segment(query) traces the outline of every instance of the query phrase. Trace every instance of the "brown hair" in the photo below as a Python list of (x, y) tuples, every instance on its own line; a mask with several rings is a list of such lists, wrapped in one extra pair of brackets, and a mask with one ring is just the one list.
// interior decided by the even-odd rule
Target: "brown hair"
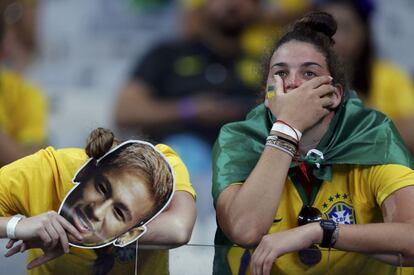
[(293, 40), (296, 41), (305, 42), (313, 45), (324, 56), (334, 82), (342, 85), (346, 92), (348, 87), (343, 67), (333, 49), (334, 42), (333, 37), (336, 32), (337, 26), (335, 19), (330, 14), (323, 12), (310, 12), (294, 23), (290, 30), (283, 35), (275, 44), (272, 51), (268, 53), (263, 64), (263, 85), (266, 85), (266, 81), (269, 71), (270, 60), (274, 52), (278, 50), (282, 45)]
[[(101, 172), (117, 169), (121, 169), (132, 170), (138, 173), (145, 181), (148, 184), (149, 190), (155, 202), (155, 208), (142, 222), (146, 222), (165, 205), (171, 196), (173, 191), (173, 174), (167, 161), (161, 154), (150, 145), (143, 143), (127, 143), (112, 154), (100, 160), (96, 167)], [(102, 128), (97, 128), (90, 133), (85, 150), (88, 156), (96, 160), (100, 158), (114, 146), (118, 145), (119, 141), (115, 139), (114, 134), (110, 130)]]

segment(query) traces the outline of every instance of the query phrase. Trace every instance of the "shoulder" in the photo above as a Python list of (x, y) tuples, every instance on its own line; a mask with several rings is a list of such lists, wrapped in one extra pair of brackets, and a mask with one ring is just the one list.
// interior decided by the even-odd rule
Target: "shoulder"
[(170, 146), (163, 144), (157, 144), (155, 147), (167, 158), (172, 167), (174, 171), (176, 188), (176, 191), (185, 191), (191, 194), (195, 199), (196, 193), (190, 182), (190, 176), (186, 166), (179, 156)]
[(35, 153), (18, 160), (8, 165), (16, 169), (32, 167), (46, 167), (46, 166), (59, 168), (62, 167), (72, 167), (75, 169), (79, 168), (88, 158), (86, 154), (83, 149), (77, 148), (56, 149), (50, 146), (48, 148), (42, 149)]
[(183, 174), (188, 175), (188, 172), (186, 167), (184, 163), (180, 157), (172, 148), (167, 145), (163, 144), (157, 144), (155, 147), (165, 156), (173, 168), (176, 174)]
[(386, 164), (382, 165), (374, 165), (370, 166), (366, 165), (357, 165), (353, 167), (353, 171), (354, 175), (360, 179), (360, 183), (369, 188), (376, 198), (378, 205), (381, 205), (384, 200), (390, 195), (396, 191), (400, 189), (405, 187), (414, 185), (414, 171), (409, 167), (403, 165), (397, 164)]

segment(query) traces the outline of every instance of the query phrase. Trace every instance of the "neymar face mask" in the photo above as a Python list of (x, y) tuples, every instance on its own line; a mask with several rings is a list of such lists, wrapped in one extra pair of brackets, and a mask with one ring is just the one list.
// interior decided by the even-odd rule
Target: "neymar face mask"
[[(175, 187), (174, 173), (170, 164), (166, 157), (151, 144), (143, 141), (131, 140), (120, 144), (98, 159), (91, 158), (81, 167), (72, 180), (74, 186), (71, 191), (67, 194), (60, 207), (59, 214), (68, 220), (81, 234), (84, 239), (80, 242), (69, 235), (70, 245), (85, 248), (97, 248), (112, 244), (123, 247), (133, 242), (142, 236), (146, 231), (146, 225), (165, 209), (171, 200)], [(155, 171), (147, 169), (154, 169), (150, 164), (149, 155), (159, 159), (154, 163), (166, 162), (162, 165), (167, 165), (167, 169), (160, 170), (168, 174), (150, 178)], [(147, 150), (152, 150), (152, 154), (139, 154), (145, 146)], [(162, 189), (162, 198), (155, 196), (161, 192), (155, 189)], [(161, 179), (165, 181), (155, 183)]]

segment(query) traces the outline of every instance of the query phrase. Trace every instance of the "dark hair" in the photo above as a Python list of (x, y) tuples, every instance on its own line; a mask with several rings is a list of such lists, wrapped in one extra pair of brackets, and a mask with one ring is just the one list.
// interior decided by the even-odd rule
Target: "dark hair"
[[(150, 145), (143, 143), (127, 143), (121, 148), (119, 152), (113, 155), (103, 158), (96, 167), (100, 172), (108, 171), (114, 169), (126, 169), (138, 173), (146, 182), (150, 192), (155, 202), (155, 209), (145, 217), (143, 222), (147, 221), (165, 205), (171, 196), (173, 191), (173, 171), (171, 171), (170, 166), (164, 157)], [(96, 160), (100, 158), (114, 146), (118, 145), (119, 141), (115, 139), (113, 132), (107, 129), (101, 128), (97, 128), (91, 132), (87, 140), (87, 144), (85, 150), (88, 156)]]
[(334, 83), (340, 83), (344, 88), (345, 93), (348, 87), (343, 67), (333, 49), (334, 42), (333, 37), (336, 32), (337, 26), (335, 19), (330, 14), (323, 12), (310, 12), (294, 23), (290, 30), (283, 35), (275, 44), (272, 51), (269, 52), (263, 64), (263, 85), (266, 86), (266, 81), (269, 71), (270, 61), (273, 54), (280, 47), (286, 43), (292, 41), (296, 41), (305, 42), (313, 45), (325, 57), (327, 65), (333, 79)]
[(371, 76), (374, 54), (374, 48), (372, 42), (372, 36), (369, 24), (370, 16), (374, 9), (373, 4), (368, 0), (362, 1), (358, 0), (331, 0), (327, 1), (321, 1), (317, 7), (318, 9), (322, 9), (326, 6), (336, 5), (349, 7), (360, 21), (363, 26), (364, 36), (364, 44), (363, 44), (359, 54), (353, 61), (345, 66), (351, 69), (346, 73), (348, 74), (351, 88), (356, 90), (360, 94), (367, 96), (371, 87)]

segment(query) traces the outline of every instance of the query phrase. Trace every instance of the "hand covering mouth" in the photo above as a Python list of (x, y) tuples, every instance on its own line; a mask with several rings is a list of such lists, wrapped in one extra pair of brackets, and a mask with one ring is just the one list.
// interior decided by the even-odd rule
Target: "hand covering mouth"
[(82, 210), (78, 207), (77, 206), (74, 210), (73, 217), (75, 227), (81, 232), (84, 233), (89, 232), (93, 232), (94, 230), (94, 228), (92, 224), (89, 220), (88, 218)]

